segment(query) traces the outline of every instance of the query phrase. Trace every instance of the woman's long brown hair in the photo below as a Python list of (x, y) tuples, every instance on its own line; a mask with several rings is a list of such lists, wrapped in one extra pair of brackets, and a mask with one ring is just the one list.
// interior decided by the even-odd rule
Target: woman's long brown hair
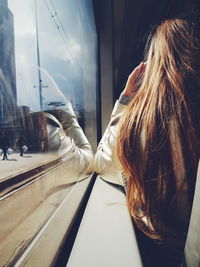
[(184, 207), (183, 201), (181, 208), (182, 194), (184, 195), (184, 199), (189, 205), (189, 210), (191, 209), (193, 197), (197, 167), (200, 149), (200, 66), (200, 42), (199, 33), (200, 29), (195, 22), (182, 19), (169, 19), (158, 26), (151, 40), (146, 57), (146, 66), (141, 83), (120, 123), (117, 141), (117, 152), (123, 167), (124, 173), (127, 178), (127, 198), (129, 211), (137, 226), (148, 236), (155, 239), (170, 239), (178, 236), (187, 230), (189, 216), (185, 219), (186, 223), (184, 226), (180, 223), (181, 211)]

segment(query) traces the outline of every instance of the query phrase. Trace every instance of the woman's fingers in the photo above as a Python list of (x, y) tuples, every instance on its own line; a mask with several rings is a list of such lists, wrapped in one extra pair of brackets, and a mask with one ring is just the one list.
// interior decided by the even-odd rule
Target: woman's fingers
[(129, 77), (132, 79), (134, 79), (142, 72), (143, 72), (145, 65), (145, 63), (141, 62), (140, 65), (137, 66), (132, 72)]
[(123, 94), (128, 95), (132, 95), (134, 91), (136, 88), (136, 86), (137, 80), (141, 73), (143, 73), (145, 69), (146, 63), (142, 62), (132, 71), (132, 72), (129, 76), (129, 77), (124, 90), (123, 93)]

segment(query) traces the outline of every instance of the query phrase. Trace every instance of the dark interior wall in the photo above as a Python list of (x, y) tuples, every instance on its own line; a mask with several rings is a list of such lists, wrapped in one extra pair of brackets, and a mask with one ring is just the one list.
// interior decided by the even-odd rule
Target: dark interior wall
[(113, 107), (113, 93), (114, 83), (113, 85), (114, 79), (114, 65), (113, 58), (114, 60), (113, 52), (114, 54), (113, 43), (114, 45), (113, 38), (113, 0), (100, 0), (102, 1), (94, 0), (94, 6), (96, 21), (97, 30), (98, 38), (99, 62), (99, 71), (100, 93), (97, 102), (100, 102), (101, 112), (100, 110), (101, 120), (101, 128), (103, 133), (110, 119), (110, 115)]
[(144, 58), (144, 50), (148, 36), (155, 25), (159, 24), (162, 20), (195, 10), (200, 9), (200, 5), (199, 0), (91, 0), (93, 1), (99, 45), (99, 87), (101, 88), (97, 102), (100, 108), (101, 128), (99, 131), (99, 136), (101, 135), (100, 130), (103, 133), (109, 121), (114, 102), (118, 98), (124, 87), (128, 77), (131, 72)]
[[(121, 36), (121, 40), (118, 40), (118, 32), (115, 32), (114, 39), (114, 48), (118, 50), (118, 46), (117, 42), (120, 42), (120, 53), (117, 58), (114, 59), (115, 74), (117, 74), (115, 77), (115, 85), (114, 98), (117, 99), (124, 86), (128, 76), (131, 72), (133, 68), (137, 66), (143, 59), (144, 55), (144, 50), (147, 39), (150, 33), (154, 26), (158, 24), (163, 20), (168, 18), (177, 16), (181, 14), (186, 13), (193, 9), (195, 11), (198, 1), (190, 0), (175, 0), (177, 1), (169, 0), (119, 0), (113, 1), (114, 6), (117, 5), (117, 2), (124, 2), (123, 19), (123, 24)], [(114, 21), (114, 28), (117, 23), (118, 19), (117, 16), (113, 17)]]
[(111, 43), (113, 54), (113, 102), (119, 96), (124, 86), (128, 76), (131, 72), (133, 68), (137, 66), (140, 61), (143, 60), (144, 54), (144, 49), (147, 38), (152, 28), (163, 20), (172, 17), (180, 15), (180, 14), (189, 12), (192, 10), (200, 9), (200, 4), (198, 0), (121, 0), (93, 0), (97, 25), (97, 29), (99, 33), (103, 32), (105, 28), (111, 26), (106, 24), (110, 21), (105, 20), (105, 14), (108, 7), (112, 2), (112, 44)]

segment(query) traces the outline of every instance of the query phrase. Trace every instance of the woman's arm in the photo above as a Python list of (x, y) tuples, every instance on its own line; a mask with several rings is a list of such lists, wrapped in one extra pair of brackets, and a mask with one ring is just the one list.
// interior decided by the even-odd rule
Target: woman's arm
[[(127, 106), (121, 103), (120, 99), (116, 101), (113, 111), (111, 115), (111, 120), (105, 131), (105, 132), (98, 146), (97, 151), (95, 155), (94, 166), (94, 170), (98, 175), (99, 173), (100, 177), (109, 182), (116, 184), (122, 185), (120, 164), (116, 153), (116, 139), (119, 121), (120, 118), (125, 110)], [(127, 99), (122, 96), (119, 98), (124, 99)]]
[(118, 101), (116, 101), (111, 117), (111, 120), (99, 144), (96, 154), (95, 153), (94, 169), (102, 178), (110, 182), (122, 185), (123, 184), (122, 177), (122, 169), (116, 151), (116, 141), (119, 122), (120, 117), (123, 116), (123, 112), (125, 111), (127, 106), (132, 99), (134, 95), (135, 90), (137, 90), (137, 81), (140, 76), (145, 70), (145, 63), (141, 62), (141, 64), (133, 70), (128, 79), (125, 88), (122, 93)]
[(46, 113), (48, 118), (50, 118), (58, 124), (59, 128), (57, 126), (57, 133), (55, 128), (51, 134), (52, 138), (49, 137), (49, 142), (52, 143), (55, 141), (56, 135), (59, 140), (59, 144), (58, 153), (59, 157), (62, 157), (62, 161), (67, 165), (66, 172), (69, 176), (71, 174), (81, 176), (85, 176), (93, 172), (93, 163), (94, 157), (91, 145), (84, 133), (78, 122), (77, 118), (72, 107), (71, 103), (68, 103), (67, 107), (64, 109), (55, 110), (49, 113)]

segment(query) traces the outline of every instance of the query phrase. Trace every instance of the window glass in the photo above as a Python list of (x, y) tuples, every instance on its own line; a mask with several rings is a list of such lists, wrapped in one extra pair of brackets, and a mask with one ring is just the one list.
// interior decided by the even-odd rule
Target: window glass
[(96, 147), (96, 100), (97, 78), (97, 41), (92, 2), (91, 0), (17, 0), (0, 0), (0, 154), (2, 158), (0, 162), (1, 175), (0, 182), (0, 213), (1, 225), (0, 236), (1, 266), (12, 263), (19, 252), (23, 250), (45, 222), (66, 197), (73, 187), (88, 177), (92, 170), (92, 152)]

